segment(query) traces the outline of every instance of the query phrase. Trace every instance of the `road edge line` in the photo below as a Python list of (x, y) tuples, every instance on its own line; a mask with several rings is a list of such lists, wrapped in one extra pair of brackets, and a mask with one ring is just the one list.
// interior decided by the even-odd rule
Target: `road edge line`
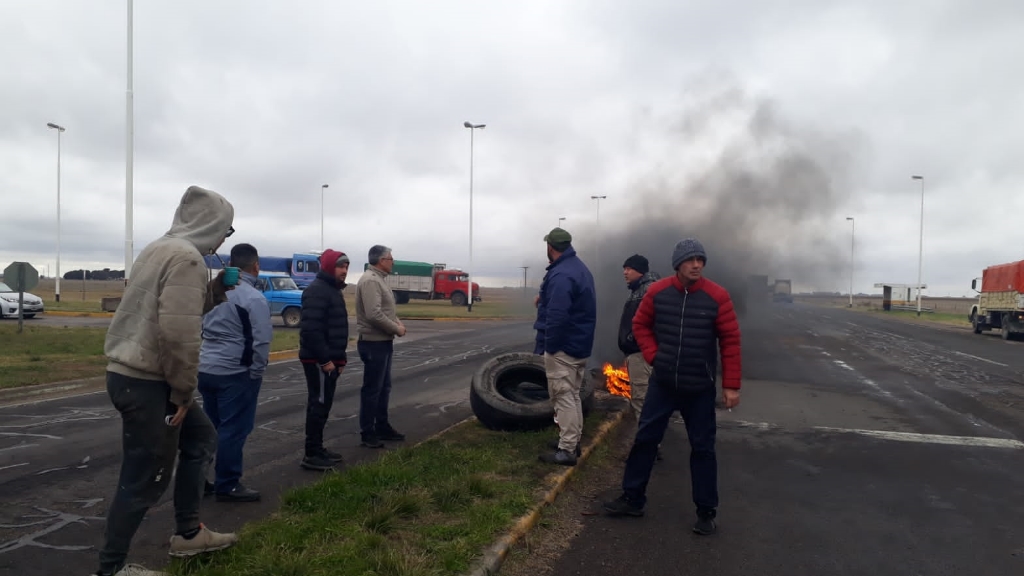
[(594, 439), (583, 451), (576, 465), (571, 467), (559, 474), (554, 484), (545, 495), (543, 499), (524, 515), (519, 518), (511, 530), (502, 536), (484, 552), (484, 557), (477, 567), (469, 572), (466, 576), (492, 576), (496, 575), (512, 547), (533, 528), (539, 519), (544, 508), (548, 505), (553, 503), (556, 498), (564, 489), (568, 481), (614, 428), (618, 426), (625, 417), (627, 410), (619, 410), (616, 416), (602, 423)]

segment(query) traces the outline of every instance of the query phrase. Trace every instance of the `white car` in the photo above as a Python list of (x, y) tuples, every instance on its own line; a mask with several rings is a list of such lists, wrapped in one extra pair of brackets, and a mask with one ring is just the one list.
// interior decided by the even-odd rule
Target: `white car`
[[(7, 284), (0, 282), (0, 318), (11, 317), (17, 318), (18, 314), (19, 300), (19, 296), (18, 292), (12, 290)], [(37, 296), (27, 292), (24, 292), (24, 310), (23, 314), (25, 318), (33, 318), (36, 314), (40, 314), (44, 312), (44, 307), (43, 300)]]

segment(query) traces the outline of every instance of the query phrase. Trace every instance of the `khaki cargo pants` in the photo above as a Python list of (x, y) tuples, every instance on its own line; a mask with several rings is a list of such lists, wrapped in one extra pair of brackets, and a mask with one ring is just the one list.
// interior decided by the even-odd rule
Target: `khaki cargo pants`
[(626, 357), (626, 367), (630, 383), (630, 404), (639, 423), (639, 418), (647, 392), (649, 381), (652, 371), (652, 366), (647, 364), (641, 353), (634, 353)]
[(549, 394), (555, 413), (555, 420), (560, 429), (559, 440), (559, 449), (573, 453), (581, 440), (583, 423), (582, 405), (580, 395), (587, 359), (574, 358), (561, 351), (554, 354), (544, 353), (544, 362)]

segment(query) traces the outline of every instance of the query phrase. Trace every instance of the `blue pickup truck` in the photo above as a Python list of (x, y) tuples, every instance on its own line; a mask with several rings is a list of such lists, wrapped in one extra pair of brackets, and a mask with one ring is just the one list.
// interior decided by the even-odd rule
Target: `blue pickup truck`
[(291, 277), (285, 273), (261, 272), (258, 276), (255, 287), (262, 292), (269, 304), (272, 316), (281, 316), (285, 326), (291, 328), (298, 327), (301, 315), (301, 298), (302, 292)]

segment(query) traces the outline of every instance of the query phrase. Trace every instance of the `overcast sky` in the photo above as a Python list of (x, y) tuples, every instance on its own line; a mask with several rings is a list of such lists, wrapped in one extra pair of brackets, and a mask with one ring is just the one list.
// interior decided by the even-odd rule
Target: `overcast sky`
[[(841, 260), (840, 271), (794, 279), (799, 288), (848, 290), (850, 226), (846, 216), (856, 217), (855, 291), (873, 291), (875, 281), (913, 283), (917, 276), (920, 187), (911, 174), (925, 175), (924, 279), (933, 295), (968, 295), (970, 282), (987, 265), (1024, 258), (1020, 214), (1024, 213), (1024, 77), (1019, 72), (1024, 45), (1024, 3), (1011, 1), (687, 1), (386, 2), (136, 1), (134, 27), (135, 96), (134, 251), (167, 231), (176, 204), (188, 184), (202, 185), (224, 194), (236, 207), (235, 241), (250, 242), (268, 256), (320, 249), (321, 184), (326, 183), (326, 245), (351, 254), (360, 269), (370, 244), (392, 245), (396, 258), (469, 266), (469, 133), (463, 121), (488, 124), (475, 134), (473, 272), (486, 285), (517, 284), (527, 264), (532, 285), (544, 271), (542, 236), (564, 216), (584, 259), (595, 260), (597, 194), (602, 226), (639, 226), (661, 207), (702, 201), (692, 184), (713, 175), (714, 159), (741, 143), (745, 155), (763, 158), (775, 143), (752, 128), (766, 106), (788, 127), (784, 146), (806, 149), (830, 183), (821, 198), (788, 199), (786, 210), (813, 205), (814, 215), (794, 214), (773, 252), (828, 250)], [(62, 124), (62, 269), (124, 266), (126, 4), (124, 0), (0, 2), (0, 191), (4, 225), (0, 261), (27, 260), (52, 273), (56, 254), (56, 134), (46, 122)], [(602, 246), (601, 256), (616, 266), (630, 246)], [(687, 212), (680, 208), (680, 237), (685, 236)], [(817, 232), (800, 235), (805, 219)]]

